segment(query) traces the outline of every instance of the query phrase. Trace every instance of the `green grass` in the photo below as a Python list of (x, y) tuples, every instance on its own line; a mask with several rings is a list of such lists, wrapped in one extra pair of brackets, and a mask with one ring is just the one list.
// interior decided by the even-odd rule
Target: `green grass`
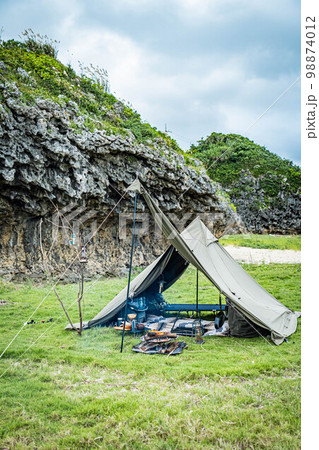
[[(175, 357), (135, 354), (130, 348), (138, 342), (138, 337), (131, 335), (126, 336), (124, 354), (119, 354), (120, 335), (112, 329), (98, 328), (85, 331), (81, 337), (63, 330), (67, 322), (55, 297), (51, 293), (34, 316), (35, 320), (54, 318), (54, 322), (26, 326), (0, 361), (0, 375), (1, 415), (0, 448), (81, 448), (184, 449), (197, 448), (244, 449), (249, 448), (300, 449), (300, 326), (289, 342), (277, 347), (262, 338), (244, 339), (207, 337), (204, 346), (197, 346), (191, 338), (185, 338), (189, 347), (180, 355)], [(0, 287), (0, 299), (9, 301), (1, 307), (0, 332), (1, 351), (8, 344), (48, 291), (48, 286), (33, 286), (30, 282), (18, 287), (4, 282)], [(300, 265), (248, 265), (244, 268), (267, 289), (288, 307), (300, 310)], [(126, 283), (125, 279), (112, 278), (86, 284), (84, 319), (91, 319)], [(195, 302), (195, 269), (189, 268), (186, 273), (165, 295), (168, 301)], [(199, 296), (202, 302), (217, 301), (218, 292), (200, 275)], [(77, 285), (63, 285), (59, 290), (67, 306), (76, 299)], [(76, 305), (69, 309), (75, 321), (77, 312)], [(24, 353), (36, 341), (34, 345)]]
[(222, 245), (230, 245), (247, 247), (256, 248), (271, 249), (294, 250), (301, 250), (301, 235), (269, 235), (247, 234), (240, 234), (238, 235), (226, 235), (221, 238), (220, 241)]

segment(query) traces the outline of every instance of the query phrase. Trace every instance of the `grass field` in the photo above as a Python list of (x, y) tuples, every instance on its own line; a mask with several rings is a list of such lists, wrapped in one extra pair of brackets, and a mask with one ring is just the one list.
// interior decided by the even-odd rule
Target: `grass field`
[[(26, 326), (0, 361), (1, 420), (0, 448), (31, 448), (52, 449), (56, 448), (159, 449), (247, 449), (300, 449), (300, 323), (296, 333), (285, 343), (278, 347), (263, 338), (244, 339), (208, 337), (204, 345), (196, 345), (191, 338), (184, 338), (188, 346), (180, 356), (146, 355), (132, 353), (131, 347), (138, 342), (138, 337), (131, 335), (126, 336), (124, 354), (119, 354), (120, 336), (112, 329), (98, 328), (85, 331), (81, 337), (63, 330), (67, 322), (55, 297), (51, 293), (33, 317), (37, 321), (53, 318), (53, 323), (39, 323)], [(30, 283), (18, 286), (1, 283), (0, 300), (8, 301), (0, 309), (0, 351), (4, 349), (49, 290), (48, 286), (34, 286)], [(244, 268), (279, 300), (292, 309), (300, 310), (300, 265), (248, 265)], [(111, 278), (85, 284), (84, 319), (91, 319), (126, 283), (125, 279)], [(165, 294), (169, 302), (195, 302), (195, 269), (189, 268), (186, 274)], [(216, 301), (218, 292), (200, 275), (200, 302)], [(67, 306), (76, 300), (77, 285), (64, 285), (58, 288)], [(69, 309), (73, 318), (78, 318), (75, 305)]]
[(222, 245), (228, 245), (241, 246), (255, 248), (275, 249), (290, 250), (301, 250), (301, 235), (269, 235), (247, 234), (241, 234), (239, 235), (226, 235), (221, 238), (220, 241)]

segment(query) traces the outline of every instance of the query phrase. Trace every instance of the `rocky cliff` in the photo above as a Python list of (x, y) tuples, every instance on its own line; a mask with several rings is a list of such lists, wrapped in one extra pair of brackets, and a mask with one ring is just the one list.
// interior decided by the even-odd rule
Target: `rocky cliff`
[(218, 133), (213, 133), (205, 139), (200, 140), (196, 146), (192, 146), (192, 154), (203, 161), (211, 178), (220, 183), (229, 196), (230, 201), (234, 204), (246, 227), (247, 231), (255, 233), (299, 234), (301, 230), (301, 171), (299, 167), (288, 160), (282, 158), (250, 140), (242, 136), (233, 134), (229, 135)]
[[(73, 260), (81, 242), (88, 242), (87, 249), (89, 260), (86, 269), (86, 275), (101, 274), (114, 274), (128, 267), (133, 197), (128, 193), (104, 224), (103, 221), (137, 175), (146, 188), (158, 201), (163, 211), (170, 214), (174, 223), (182, 228), (196, 215), (206, 213), (205, 222), (214, 227), (215, 234), (222, 232), (228, 224), (238, 222), (238, 217), (221, 194), (219, 185), (211, 181), (199, 162), (193, 161), (193, 168), (186, 164), (184, 156), (173, 151), (160, 136), (141, 144), (131, 131), (125, 135), (112, 133), (102, 128), (96, 129), (86, 126), (87, 116), (80, 111), (76, 102), (61, 98), (58, 103), (42, 96), (34, 96), (31, 100), (21, 93), (19, 83), (8, 81), (4, 75), (0, 85), (0, 199), (0, 252), (1, 262), (0, 275), (10, 279), (22, 279), (45, 276), (40, 249), (40, 220), (41, 224), (43, 246), (49, 257), (53, 272), (60, 275)], [(138, 205), (140, 229), (138, 233), (134, 259), (134, 266), (146, 264), (158, 256), (166, 245), (163, 239), (155, 239), (153, 221), (148, 218), (143, 199), (139, 198)], [(123, 113), (123, 104), (115, 101), (111, 112), (113, 121)], [(74, 265), (67, 272), (68, 279), (76, 269)], [(2, 63), (2, 74), (8, 70), (8, 66)], [(129, 225), (125, 236), (125, 223)]]
[[(253, 176), (249, 170), (242, 170), (237, 180), (232, 183), (231, 187), (224, 187), (242, 220), (248, 232), (257, 233), (286, 234), (300, 234), (301, 230), (301, 196), (299, 188), (293, 192), (287, 184), (287, 178), (283, 175), (272, 173), (266, 173), (257, 177)], [(276, 194), (270, 198), (264, 185), (275, 184), (277, 188)]]

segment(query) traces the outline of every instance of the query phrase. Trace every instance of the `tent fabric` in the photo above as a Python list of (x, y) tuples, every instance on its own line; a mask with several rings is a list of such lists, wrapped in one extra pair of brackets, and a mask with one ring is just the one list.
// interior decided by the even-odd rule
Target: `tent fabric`
[[(186, 261), (170, 284), (165, 287), (166, 289), (181, 276), (189, 262), (200, 270), (220, 291), (230, 302), (239, 313), (258, 326), (270, 331), (272, 341), (278, 345), (282, 343), (286, 337), (295, 332), (297, 325), (297, 319), (300, 314), (287, 308), (257, 283), (227, 252), (199, 218), (196, 219), (180, 234), (160, 209), (151, 196), (147, 193), (137, 179), (131, 188), (142, 193), (155, 221), (171, 245), (165, 252), (132, 281), (129, 296), (131, 298), (139, 296), (157, 280), (164, 272), (176, 251)], [(125, 304), (128, 288), (124, 288), (101, 312), (90, 321), (84, 324), (84, 328), (105, 324), (117, 315)]]
[(265, 336), (263, 335), (269, 334), (269, 331), (251, 322), (242, 314), (229, 304), (228, 307), (228, 317), (229, 335), (233, 337), (243, 337), (245, 338), (256, 337), (260, 335)]
[[(159, 280), (164, 273), (165, 282), (163, 292), (176, 282), (179, 277), (183, 274), (189, 264), (178, 253), (171, 245), (164, 253), (138, 275), (130, 284), (130, 289), (129, 298), (133, 299), (140, 296)], [(122, 291), (91, 320), (83, 324), (83, 328), (90, 328), (94, 326), (106, 324), (115, 318), (125, 305), (127, 294), (127, 286)], [(166, 276), (166, 271), (168, 272)]]

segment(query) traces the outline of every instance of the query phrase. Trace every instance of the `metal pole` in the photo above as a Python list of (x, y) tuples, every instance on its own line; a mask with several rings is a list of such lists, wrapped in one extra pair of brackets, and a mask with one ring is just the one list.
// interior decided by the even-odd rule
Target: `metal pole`
[(196, 278), (196, 315), (197, 319), (199, 317), (198, 302), (198, 269), (197, 267)]
[(129, 273), (128, 280), (127, 295), (126, 299), (124, 317), (123, 330), (122, 335), (121, 348), (120, 352), (122, 353), (123, 349), (124, 338), (125, 332), (125, 327), (127, 316), (127, 306), (129, 297), (130, 289), (131, 274), (132, 270), (133, 251), (134, 247), (135, 227), (136, 216), (137, 198), (137, 192), (135, 193), (134, 210), (133, 223), (132, 238), (131, 251), (130, 260)]

